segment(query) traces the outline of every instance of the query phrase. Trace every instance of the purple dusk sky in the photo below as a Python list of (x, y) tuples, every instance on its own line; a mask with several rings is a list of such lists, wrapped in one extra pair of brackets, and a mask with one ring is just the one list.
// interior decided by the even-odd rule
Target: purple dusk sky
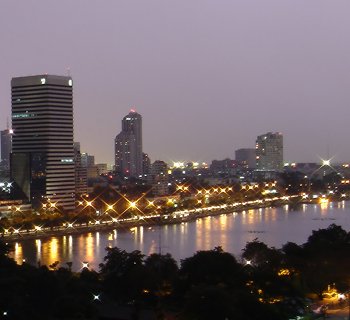
[(319, 156), (335, 155), (335, 161), (350, 161), (350, 0), (176, 0), (172, 1), (156, 0), (111, 0), (107, 1), (67, 0), (54, 1), (40, 0), (3, 0), (0, 4), (0, 84), (1, 129), (6, 129), (6, 117), (10, 115), (10, 81), (12, 77), (46, 73), (64, 75), (70, 70), (74, 83), (75, 140), (81, 142), (82, 151), (94, 154), (97, 162), (114, 163), (114, 138), (121, 128), (121, 120), (133, 105), (143, 117), (143, 148), (153, 161), (159, 159), (167, 161), (176, 160), (208, 161), (229, 157), (234, 158), (234, 150), (243, 147), (254, 147), (256, 136), (273, 130), (284, 133), (285, 161), (316, 162)]

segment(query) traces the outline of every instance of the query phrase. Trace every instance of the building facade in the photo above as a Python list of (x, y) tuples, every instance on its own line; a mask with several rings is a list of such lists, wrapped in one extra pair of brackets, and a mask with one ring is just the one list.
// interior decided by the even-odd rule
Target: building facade
[(169, 184), (168, 166), (165, 162), (160, 160), (155, 160), (157, 161), (153, 162), (150, 168), (150, 172), (148, 176), (148, 182), (152, 187), (152, 192), (154, 196), (160, 196), (167, 195), (169, 192)]
[(13, 78), (11, 82), (12, 96), (12, 127), (14, 131), (12, 139), (11, 170), (11, 177), (22, 190), (35, 209), (39, 208), (43, 203), (48, 202), (55, 206), (72, 211), (75, 207), (75, 173), (73, 139), (73, 85), (71, 77), (50, 75), (37, 75), (32, 76)]
[(151, 162), (150, 158), (147, 153), (143, 153), (143, 174), (147, 176), (148, 175), (150, 170)]
[(256, 169), (263, 171), (279, 171), (283, 170), (283, 135), (280, 133), (274, 133), (268, 132), (268, 133), (258, 136), (256, 142)]
[(4, 168), (9, 169), (10, 157), (10, 155), (12, 147), (12, 138), (13, 130), (11, 129), (1, 130), (1, 163)]
[(235, 159), (238, 165), (246, 169), (255, 169), (256, 167), (256, 150), (252, 148), (243, 148), (235, 151)]
[(82, 196), (87, 194), (87, 169), (86, 167), (82, 165), (82, 159), (81, 154), (80, 143), (78, 142), (74, 142), (74, 148), (75, 176), (75, 188), (76, 198), (80, 198)]
[(227, 158), (223, 160), (213, 160), (210, 166), (210, 170), (211, 174), (215, 177), (229, 177), (235, 174), (236, 172), (237, 166), (236, 161), (228, 158)]
[(142, 176), (143, 172), (143, 164), (142, 141), (142, 116), (133, 110), (131, 110), (129, 114), (123, 118), (122, 123), (122, 131), (116, 136), (115, 141), (115, 169), (117, 173), (124, 177), (138, 177)]
[(81, 162), (82, 166), (86, 168), (91, 167), (95, 165), (95, 159), (94, 155), (90, 155), (87, 153), (81, 153)]

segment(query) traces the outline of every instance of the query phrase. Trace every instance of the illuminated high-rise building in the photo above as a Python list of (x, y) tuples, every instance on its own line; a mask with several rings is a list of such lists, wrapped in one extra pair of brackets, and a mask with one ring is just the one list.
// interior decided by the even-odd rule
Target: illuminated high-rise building
[(258, 136), (256, 142), (256, 166), (257, 170), (268, 171), (279, 171), (283, 169), (283, 135), (280, 133), (274, 133), (268, 132), (268, 133)]
[(75, 173), (73, 139), (73, 90), (71, 77), (50, 75), (38, 75), (13, 78), (11, 82), (12, 92), (12, 126), (14, 133), (12, 140), (11, 169), (11, 175), (16, 184), (20, 187), (35, 209), (40, 207), (43, 202), (48, 202), (69, 211), (75, 208)]
[(138, 177), (142, 176), (143, 172), (143, 165), (142, 142), (142, 117), (135, 110), (131, 110), (129, 114), (124, 117), (122, 121), (122, 131), (116, 136), (115, 141), (115, 171), (123, 176)]

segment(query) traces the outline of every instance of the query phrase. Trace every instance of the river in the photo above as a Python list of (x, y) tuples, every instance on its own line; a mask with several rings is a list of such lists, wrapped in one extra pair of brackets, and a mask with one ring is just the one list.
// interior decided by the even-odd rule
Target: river
[(56, 261), (60, 261), (60, 266), (66, 266), (66, 262), (73, 262), (72, 270), (79, 271), (87, 262), (90, 269), (99, 270), (99, 265), (104, 259), (106, 247), (118, 247), (127, 251), (139, 250), (146, 255), (157, 252), (165, 253), (169, 252), (178, 261), (192, 255), (198, 250), (209, 250), (220, 245), (224, 250), (233, 253), (238, 259), (246, 243), (257, 238), (270, 246), (279, 248), (287, 242), (304, 243), (313, 230), (321, 228), (326, 228), (333, 223), (340, 225), (346, 230), (350, 231), (350, 202), (344, 201), (326, 204), (303, 204), (294, 209), (286, 205), (279, 208), (267, 208), (247, 210), (242, 212), (233, 212), (216, 216), (201, 218), (193, 221), (161, 226), (127, 228), (108, 231), (91, 232), (82, 234), (57, 236), (44, 239), (30, 239), (14, 243), (13, 258), (19, 263), (41, 264), (50, 265)]

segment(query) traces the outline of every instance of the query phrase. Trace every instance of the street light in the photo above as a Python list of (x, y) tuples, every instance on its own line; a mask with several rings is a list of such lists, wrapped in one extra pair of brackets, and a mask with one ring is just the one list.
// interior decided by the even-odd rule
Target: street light
[(129, 204), (129, 208), (133, 209), (137, 208), (136, 202), (130, 202)]

